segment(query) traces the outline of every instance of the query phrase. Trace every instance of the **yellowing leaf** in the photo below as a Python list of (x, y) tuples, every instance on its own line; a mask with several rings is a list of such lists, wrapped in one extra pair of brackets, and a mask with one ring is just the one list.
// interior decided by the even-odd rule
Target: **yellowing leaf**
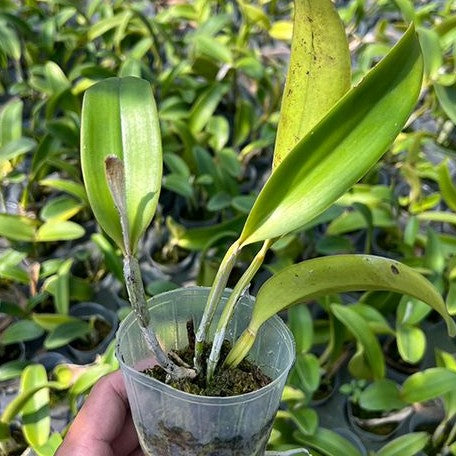
[(298, 143), (271, 175), (254, 204), (239, 240), (241, 245), (274, 238), (298, 229), (318, 216), (360, 179), (378, 160), (391, 144), (402, 128), (415, 105), (421, 88), (423, 68), (423, 61), (418, 40), (411, 26), (401, 40), (358, 86), (348, 92), (316, 127)]
[(283, 159), (294, 147), (324, 116), (350, 87), (350, 55), (344, 27), (331, 0), (295, 0), (295, 12), (290, 63), (283, 95), (280, 117), (274, 154), (274, 167), (280, 164)]

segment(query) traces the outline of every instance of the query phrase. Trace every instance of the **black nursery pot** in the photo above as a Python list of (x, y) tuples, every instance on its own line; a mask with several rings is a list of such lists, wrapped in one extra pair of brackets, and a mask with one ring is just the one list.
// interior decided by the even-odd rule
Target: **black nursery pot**
[[(79, 340), (71, 342), (68, 346), (68, 351), (76, 362), (80, 364), (87, 364), (93, 362), (97, 354), (103, 353), (115, 336), (118, 324), (118, 319), (116, 313), (94, 302), (84, 302), (72, 306), (70, 310), (70, 315), (83, 319), (87, 319), (96, 316), (100, 324), (94, 328), (104, 334), (102, 338), (95, 347), (86, 348), (82, 346)], [(106, 324), (110, 327), (108, 330)]]
[[(444, 409), (440, 401), (433, 401), (417, 409), (415, 413), (412, 417), (409, 423), (408, 429), (410, 433), (415, 432), (427, 432), (430, 437), (432, 436), (440, 424), (444, 421), (445, 415)], [(429, 440), (425, 448), (416, 455), (418, 456), (441, 456), (450, 455), (451, 453), (443, 448), (447, 436), (452, 427), (455, 423), (454, 419), (449, 421), (444, 428), (439, 438), (435, 441), (431, 438)]]
[[(409, 420), (412, 413), (412, 409), (405, 409), (402, 411), (396, 411), (389, 414), (380, 415), (375, 412), (367, 411), (348, 400), (346, 402), (346, 413), (347, 419), (350, 425), (355, 432), (369, 448), (369, 442), (381, 442), (389, 440), (399, 433)], [(388, 418), (388, 416), (392, 419), (382, 423), (374, 424), (371, 420)]]
[(0, 365), (1, 365), (7, 362), (14, 361), (21, 361), (25, 359), (25, 346), (23, 342), (19, 342), (5, 346), (0, 346)]
[(166, 236), (160, 236), (153, 232), (150, 232), (145, 241), (142, 249), (145, 253), (145, 259), (149, 265), (159, 273), (159, 276), (174, 276), (189, 270), (194, 263), (196, 257), (195, 253), (176, 247), (175, 258), (165, 258), (162, 252), (163, 247), (166, 243)]

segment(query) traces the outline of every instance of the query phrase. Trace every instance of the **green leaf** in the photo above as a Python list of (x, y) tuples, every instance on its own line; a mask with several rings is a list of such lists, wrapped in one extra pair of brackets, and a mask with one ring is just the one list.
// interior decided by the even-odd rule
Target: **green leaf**
[(195, 102), (189, 116), (188, 123), (191, 132), (195, 135), (199, 133), (206, 125), (212, 116), (224, 95), (228, 91), (228, 86), (223, 84), (214, 84), (204, 91)]
[(271, 37), (278, 40), (288, 41), (292, 39), (293, 29), (293, 23), (290, 21), (275, 21), (271, 26), (268, 32)]
[(427, 369), (421, 372), (417, 372), (406, 379), (402, 387), (401, 398), (405, 401), (411, 403), (428, 401), (429, 400), (435, 399), (455, 389), (456, 381), (456, 373), (443, 367), (436, 367)]
[(43, 207), (40, 212), (40, 218), (45, 221), (53, 220), (54, 221), (65, 221), (69, 219), (78, 213), (82, 209), (83, 205), (73, 198), (61, 195), (63, 196), (54, 198), (47, 202)]
[(96, 244), (103, 254), (104, 258), (105, 264), (108, 270), (113, 273), (116, 278), (122, 283), (124, 279), (123, 272), (123, 265), (122, 260), (118, 252), (104, 236), (100, 233), (96, 233), (91, 236), (91, 240)]
[(212, 212), (217, 212), (222, 210), (225, 209), (230, 206), (232, 198), (231, 197), (228, 193), (224, 192), (218, 192), (210, 198), (207, 204), (207, 209)]
[(248, 214), (251, 209), (253, 206), (255, 200), (255, 196), (250, 194), (251, 195), (243, 195), (235, 196), (231, 201), (231, 206), (235, 209), (241, 213), (246, 214)]
[(374, 378), (379, 379), (383, 378), (385, 374), (385, 363), (383, 353), (380, 345), (375, 335), (368, 325), (366, 321), (354, 311), (348, 307), (337, 304), (333, 304), (330, 306), (333, 313), (349, 330), (357, 340), (362, 347), (363, 353), (369, 364), (373, 374)]
[(409, 212), (412, 214), (418, 214), (433, 208), (440, 203), (441, 197), (439, 193), (434, 193), (428, 196), (425, 196), (416, 201), (412, 201), (409, 207)]
[(312, 393), (317, 390), (320, 382), (320, 368), (318, 360), (315, 355), (307, 353), (309, 354), (302, 354), (297, 356), (294, 368), (296, 375), (302, 389), (307, 393)]
[(427, 212), (422, 212), (416, 216), (418, 220), (426, 221), (430, 221), (444, 223), (448, 223), (456, 225), (456, 214), (450, 212), (436, 211), (431, 211)]
[(305, 399), (305, 394), (300, 390), (292, 387), (288, 385), (286, 385), (283, 391), (281, 401), (286, 402), (301, 401)]
[(441, 107), (450, 120), (454, 123), (456, 123), (456, 86), (445, 86), (437, 84), (433, 85), (436, 95)]
[(316, 432), (318, 425), (318, 421), (319, 421), (317, 412), (313, 409), (307, 408), (301, 408), (297, 409), (291, 409), (289, 412), (293, 421), (301, 432), (305, 435), (312, 435)]
[(456, 187), (453, 183), (449, 168), (449, 163), (448, 158), (439, 164), (437, 168), (438, 182), (441, 194), (444, 200), (448, 207), (454, 211), (456, 211)]
[(23, 102), (19, 99), (14, 98), (2, 106), (0, 110), (0, 146), (2, 147), (13, 141), (19, 140), (22, 136), (22, 122)]
[(307, 436), (299, 432), (294, 432), (293, 437), (299, 442), (316, 450), (323, 455), (328, 456), (361, 456), (360, 451), (355, 447), (345, 438), (333, 431), (321, 427), (317, 429), (314, 435), (309, 435)]
[(417, 30), (423, 54), (425, 72), (428, 78), (434, 79), (438, 76), (438, 72), (443, 63), (443, 57), (438, 34), (433, 30), (419, 27)]
[(15, 360), (4, 363), (0, 366), (0, 382), (9, 380), (20, 377), (23, 370), (29, 363), (29, 361), (23, 361)]
[(40, 181), (40, 185), (46, 186), (58, 190), (63, 191), (80, 199), (83, 203), (88, 203), (87, 195), (83, 185), (69, 180), (59, 179), (53, 179), (47, 178)]
[(361, 379), (370, 380), (375, 377), (373, 370), (370, 363), (365, 355), (365, 351), (364, 347), (361, 343), (357, 342), (356, 347), (357, 347), (355, 352), (351, 358), (348, 364), (348, 370), (352, 377), (357, 379)]
[(256, 80), (260, 81), (263, 77), (265, 73), (265, 70), (261, 62), (255, 57), (248, 56), (238, 59), (235, 64), (236, 69), (244, 73), (249, 77)]
[(417, 327), (405, 325), (399, 325), (396, 329), (397, 344), (400, 356), (405, 361), (412, 364), (418, 363), (424, 357), (426, 346), (426, 337), (423, 331)]
[(248, 138), (251, 131), (254, 120), (255, 113), (252, 104), (244, 100), (238, 100), (235, 113), (234, 120), (234, 131), (233, 144), (237, 147), (244, 143)]
[[(360, 211), (347, 211), (332, 221), (327, 228), (327, 235), (337, 235), (368, 228), (368, 223), (366, 219)], [(388, 228), (396, 226), (396, 221), (393, 217), (390, 210), (383, 208), (373, 208), (371, 212), (372, 216), (372, 225), (376, 227)]]
[(376, 163), (393, 141), (404, 125), (416, 102), (421, 88), (423, 63), (418, 40), (411, 26), (401, 40), (377, 66), (365, 77), (361, 83), (346, 94), (320, 123), (305, 138), (300, 141), (275, 170), (261, 192), (247, 220), (239, 241), (243, 245), (277, 237), (299, 228), (320, 214), (354, 184)]
[(61, 436), (59, 433), (55, 433), (50, 436), (50, 437), (47, 442), (43, 445), (34, 448), (34, 450), (37, 454), (37, 456), (54, 456), (58, 448), (62, 442), (63, 441)]
[(319, 239), (316, 244), (315, 247), (316, 252), (322, 255), (326, 255), (348, 253), (353, 253), (355, 250), (351, 241), (345, 237), (339, 236), (326, 236)]
[(446, 299), (446, 303), (449, 314), (453, 316), (456, 315), (456, 280), (452, 279), (449, 283), (447, 298)]
[(424, 267), (429, 269), (438, 274), (442, 274), (444, 270), (445, 266), (445, 258), (441, 244), (438, 236), (436, 232), (432, 229), (428, 229), (427, 234), (427, 239), (426, 250), (424, 258)]
[(70, 83), (62, 70), (59, 65), (52, 61), (47, 61), (44, 67), (45, 75), (49, 87), (51, 91), (51, 93), (56, 94), (60, 93), (66, 90), (70, 85)]
[(87, 35), (87, 40), (92, 41), (108, 32), (109, 31), (118, 27), (124, 22), (125, 18), (131, 15), (131, 13), (129, 10), (125, 10), (120, 13), (113, 16), (102, 19), (94, 23), (90, 28)]
[(265, 29), (269, 29), (270, 23), (268, 16), (264, 13), (262, 9), (256, 6), (248, 4), (242, 0), (238, 0), (239, 7), (242, 13), (245, 17), (247, 21), (253, 25), (259, 26)]
[(87, 322), (79, 320), (61, 324), (49, 333), (44, 342), (44, 347), (49, 350), (52, 350), (63, 346), (80, 337), (87, 335), (91, 331), (90, 326)]
[(70, 300), (70, 293), (69, 284), (70, 270), (73, 263), (73, 259), (68, 259), (60, 266), (56, 276), (54, 297), (55, 299), (55, 306), (58, 313), (62, 315), (67, 315), (69, 310)]
[(408, 246), (413, 247), (417, 238), (417, 236), (419, 232), (419, 223), (417, 217), (412, 216), (409, 219), (404, 230), (404, 243)]
[(311, 348), (313, 340), (313, 319), (308, 307), (304, 305), (291, 307), (288, 311), (288, 325), (293, 334), (296, 345), (296, 350), (297, 354), (305, 353)]
[(99, 365), (95, 365), (81, 375), (74, 383), (69, 390), (69, 394), (72, 401), (73, 411), (75, 408), (75, 399), (80, 395), (84, 393), (90, 389), (100, 378), (109, 373), (114, 369), (111, 366), (106, 364)]
[(423, 302), (415, 298), (406, 295), (401, 297), (398, 308), (396, 314), (396, 326), (406, 325), (410, 326), (417, 325), (431, 312), (431, 308)]
[[(49, 413), (49, 389), (43, 388), (32, 396), (27, 402), (22, 409), (22, 431), (27, 442), (33, 447), (40, 446), (46, 443), (49, 437), (50, 432), (51, 420)], [(31, 365), (26, 367), (21, 377), (20, 394), (41, 386), (47, 385), (48, 381), (46, 370), (43, 365)]]
[(85, 92), (81, 122), (81, 163), (88, 198), (96, 219), (106, 233), (125, 251), (119, 217), (107, 183), (105, 172), (105, 158), (114, 155), (124, 162), (126, 184), (126, 200), (130, 239), (130, 251), (135, 252), (140, 238), (148, 226), (155, 212), (160, 189), (162, 172), (162, 162), (161, 139), (155, 102), (150, 85), (147, 81), (131, 77), (124, 78), (109, 78), (94, 85)]
[(176, 244), (185, 249), (195, 251), (203, 251), (208, 245), (212, 245), (216, 240), (229, 237), (232, 238), (238, 236), (245, 218), (244, 214), (234, 218), (209, 227), (204, 227), (189, 229), (188, 230), (174, 222), (168, 224), (173, 240)]
[(36, 142), (32, 139), (23, 137), (22, 138), (12, 141), (1, 147), (0, 148), (0, 160), (5, 160), (3, 161), (11, 160), (30, 151), (36, 146)]
[(388, 411), (400, 409), (408, 405), (400, 397), (399, 387), (396, 383), (388, 379), (383, 379), (374, 382), (361, 392), (359, 399), (359, 403), (362, 408), (366, 410), (381, 411)]
[(0, 344), (7, 345), (19, 342), (23, 342), (35, 339), (43, 335), (44, 332), (42, 328), (32, 321), (28, 320), (23, 320), (10, 324), (4, 331), (0, 337)]
[(379, 450), (376, 452), (376, 456), (414, 456), (421, 453), (419, 452), (424, 449), (429, 439), (429, 435), (425, 432), (416, 432), (400, 436), (389, 442)]
[(198, 34), (195, 38), (194, 42), (195, 48), (196, 53), (204, 56), (214, 61), (228, 64), (232, 62), (232, 54), (229, 48), (224, 44), (218, 40), (214, 37), (206, 35)]
[(0, 21), (0, 49), (7, 55), (17, 61), (21, 58), (21, 46), (20, 41), (15, 31), (11, 28), (6, 25), (4, 21)]
[(0, 236), (3, 236), (10, 240), (19, 241), (34, 242), (36, 229), (38, 225), (38, 221), (28, 217), (10, 214), (1, 213), (0, 216)]
[(369, 326), (372, 331), (379, 334), (389, 334), (393, 335), (395, 334), (385, 317), (376, 309), (370, 305), (362, 303), (356, 303), (358, 304), (351, 305), (350, 309), (358, 313), (361, 317), (365, 319)]
[[(74, 276), (70, 276), (69, 281), (69, 294), (70, 300), (81, 301), (88, 301), (92, 298), (93, 294), (93, 288), (87, 280), (78, 278)], [(58, 292), (57, 291), (58, 287), (60, 287), (59, 281), (59, 277), (56, 275), (48, 278), (43, 285), (43, 289), (56, 297)]]
[(149, 296), (154, 296), (158, 294), (173, 290), (179, 288), (179, 285), (173, 282), (167, 280), (163, 280), (157, 279), (148, 283), (146, 287), (146, 291)]
[(47, 331), (51, 331), (55, 329), (59, 326), (66, 323), (74, 322), (78, 322), (80, 320), (77, 318), (69, 315), (61, 314), (32, 313), (32, 320), (36, 323), (42, 328)]
[(169, 174), (163, 177), (163, 187), (185, 198), (191, 199), (194, 195), (194, 191), (192, 185), (188, 182), (187, 178), (185, 178), (180, 174)]
[(164, 162), (172, 174), (179, 175), (184, 179), (189, 179), (191, 175), (190, 171), (187, 164), (181, 157), (176, 154), (172, 153), (165, 153), (163, 157)]
[(456, 333), (456, 325), (448, 313), (441, 296), (431, 283), (411, 268), (393, 260), (367, 255), (338, 255), (307, 260), (298, 264), (287, 267), (265, 282), (258, 292), (251, 320), (247, 329), (235, 344), (229, 357), (228, 364), (242, 360), (252, 346), (256, 333), (263, 323), (278, 312), (299, 303), (303, 303), (330, 294), (352, 291), (368, 290), (387, 290), (414, 296), (425, 302), (440, 314), (446, 322), (449, 334), (453, 337)]
[[(456, 373), (456, 360), (454, 356), (450, 353), (441, 350), (435, 349), (436, 359), (436, 366), (446, 368)], [(456, 388), (443, 395), (442, 399), (445, 411), (445, 415), (446, 419), (450, 419), (456, 415)]]
[[(208, 141), (209, 145), (216, 151), (218, 152), (222, 150), (228, 142), (230, 133), (230, 127), (228, 122), (226, 118), (222, 116), (213, 116), (207, 124), (205, 131), (212, 136)], [(237, 160), (237, 154), (236, 157)]]
[(289, 68), (284, 89), (274, 153), (274, 159), (273, 168), (277, 167), (302, 138), (314, 127), (345, 93), (350, 87), (350, 54), (344, 27), (331, 0), (295, 0), (295, 8), (294, 25)]
[(48, 242), (79, 239), (84, 236), (85, 232), (84, 228), (78, 224), (74, 222), (68, 221), (63, 221), (49, 220), (39, 227), (36, 236), (35, 240), (38, 242)]
[(406, 21), (410, 22), (415, 20), (415, 12), (413, 4), (411, 0), (394, 0), (394, 4), (395, 2), (397, 6), (400, 9), (403, 16)]

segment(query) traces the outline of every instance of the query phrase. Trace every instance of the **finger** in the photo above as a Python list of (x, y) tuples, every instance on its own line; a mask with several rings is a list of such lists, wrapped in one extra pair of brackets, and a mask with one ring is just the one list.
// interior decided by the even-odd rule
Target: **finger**
[[(104, 377), (97, 382), (85, 403), (78, 414), (67, 435), (57, 456), (78, 456), (79, 447), (86, 451), (90, 448), (90, 453), (79, 453), (86, 456), (90, 454), (103, 455), (112, 455), (111, 447), (110, 445), (121, 432), (124, 424), (128, 408), (125, 386), (120, 371)], [(101, 453), (94, 453), (95, 446)]]
[(123, 428), (120, 434), (116, 437), (111, 446), (116, 456), (123, 456), (127, 455), (139, 447), (139, 442), (137, 433), (134, 425), (133, 420), (130, 414), (128, 414), (125, 420)]

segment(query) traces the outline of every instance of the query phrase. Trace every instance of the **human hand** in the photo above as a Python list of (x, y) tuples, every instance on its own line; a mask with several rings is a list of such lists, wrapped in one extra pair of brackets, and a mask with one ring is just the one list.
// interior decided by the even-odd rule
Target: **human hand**
[(62, 444), (57, 451), (56, 456), (143, 456), (131, 415), (124, 383), (121, 372), (117, 371), (104, 377), (93, 387), (92, 391), (71, 426)]

